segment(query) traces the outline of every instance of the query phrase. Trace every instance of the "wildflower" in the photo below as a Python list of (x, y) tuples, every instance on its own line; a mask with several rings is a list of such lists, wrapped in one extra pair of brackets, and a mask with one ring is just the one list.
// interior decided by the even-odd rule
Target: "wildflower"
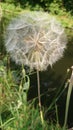
[(52, 65), (63, 56), (63, 53), (66, 46), (66, 37), (64, 31), (64, 30), (61, 25), (57, 22), (55, 18), (51, 17), (49, 14), (41, 12), (28, 12), (24, 14), (19, 16), (18, 18), (13, 19), (7, 29), (6, 37), (5, 42), (6, 40), (6, 44), (5, 45), (8, 52), (9, 53), (10, 53), (12, 59), (18, 64), (26, 65), (30, 66), (30, 69), (36, 69), (37, 71), (37, 77), (38, 93), (39, 105), (40, 111), (40, 115), (42, 124), (44, 124), (44, 122), (42, 108), (40, 94), (40, 84), (39, 75), (39, 71), (46, 70), (48, 66), (49, 65), (53, 66)]
[(5, 42), (7, 43), (5, 45), (7, 50), (10, 54), (12, 59), (18, 64), (22, 64), (30, 66), (30, 69), (46, 70), (48, 66), (49, 65), (53, 66), (52, 65), (63, 56), (63, 53), (66, 46), (66, 38), (63, 27), (61, 26), (59, 22), (57, 22), (55, 18), (46, 13), (40, 12), (33, 11), (35, 12), (28, 12), (19, 16), (19, 17), (12, 20), (7, 29)]

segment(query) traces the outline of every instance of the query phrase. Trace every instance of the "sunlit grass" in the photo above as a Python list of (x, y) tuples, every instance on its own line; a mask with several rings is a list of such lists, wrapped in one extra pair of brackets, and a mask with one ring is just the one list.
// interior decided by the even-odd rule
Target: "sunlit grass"
[[(45, 130), (61, 130), (63, 129), (59, 124), (58, 118), (57, 107), (56, 108), (56, 115), (57, 119), (54, 124), (53, 121), (53, 120), (50, 122), (46, 120), (46, 122), (44, 119), (44, 125), (42, 126), (40, 115), (39, 114), (39, 113), (38, 105), (35, 109), (34, 105), (34, 101), (36, 100), (32, 100), (31, 102), (28, 101), (27, 103), (27, 93), (23, 90), (26, 90), (26, 84), (28, 88), (29, 80), (27, 79), (28, 82), (27, 83), (25, 79), (18, 77), (19, 75), (17, 74), (18, 72), (14, 70), (15, 71), (6, 68), (6, 63), (4, 66), (3, 62), (1, 62), (0, 67), (0, 128), (4, 129), (5, 130), (31, 130)], [(47, 110), (50, 112), (53, 106), (55, 110), (55, 102), (56, 102), (58, 97), (56, 95), (56, 99), (54, 99), (54, 100), (48, 108)], [(24, 78), (27, 76), (25, 70), (20, 71), (23, 73)], [(45, 113), (45, 110), (42, 112)], [(67, 129), (63, 128), (65, 129), (65, 130)], [(19, 80), (20, 79), (22, 80)], [(24, 83), (23, 81), (24, 80)], [(49, 117), (48, 118), (49, 120)]]
[[(14, 81), (14, 76), (12, 71), (10, 70), (7, 71), (5, 67), (6, 66), (1, 65), (0, 68), (0, 128), (4, 129), (5, 130), (11, 129), (18, 130), (23, 130), (21, 129), (26, 130), (26, 129), (39, 130), (37, 129), (43, 130), (45, 127), (45, 130), (47, 130), (47, 124), (46, 126), (45, 124), (43, 129), (41, 122), (40, 121), (39, 111), (37, 107), (35, 110), (33, 103), (34, 105), (34, 102), (31, 103), (27, 102), (27, 93), (24, 91), (28, 89), (29, 82), (28, 78), (27, 81), (25, 79), (22, 79), (27, 77), (26, 76), (27, 76), (25, 72), (23, 72), (23, 76), (24, 76), (21, 80), (20, 82), (21, 83), (17, 85)], [(24, 83), (23, 81), (24, 80)]]
[[(3, 12), (6, 16), (7, 18), (7, 14), (8, 15), (12, 16), (10, 15), (15, 16), (21, 13), (25, 12), (29, 10), (31, 10), (30, 5), (26, 5), (28, 6), (25, 8), (21, 8), (20, 4), (16, 6), (15, 5), (10, 3), (9, 5), (9, 3), (5, 3), (1, 2), (0, 4), (3, 10)], [(58, 19), (62, 22), (63, 26), (66, 27), (73, 28), (73, 16), (68, 12), (64, 12), (59, 15), (56, 15)], [(40, 7), (38, 7), (39, 9), (40, 11)], [(36, 8), (33, 9), (36, 10)], [(51, 11), (50, 14), (52, 14)], [(42, 8), (41, 10), (43, 10)]]

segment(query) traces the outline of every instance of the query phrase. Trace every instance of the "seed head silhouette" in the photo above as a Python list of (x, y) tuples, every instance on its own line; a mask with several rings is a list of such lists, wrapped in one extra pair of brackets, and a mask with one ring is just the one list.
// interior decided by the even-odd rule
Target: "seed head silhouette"
[(30, 69), (46, 70), (48, 66), (49, 65), (53, 66), (52, 65), (63, 56), (64, 49), (66, 48), (66, 36), (63, 28), (58, 21), (47, 13), (39, 12), (33, 11), (35, 12), (28, 12), (24, 14), (23, 14), (16, 18), (11, 21), (7, 29), (5, 42), (7, 43), (5, 45), (7, 50), (10, 54), (12, 59), (18, 64), (22, 64), (30, 66)]

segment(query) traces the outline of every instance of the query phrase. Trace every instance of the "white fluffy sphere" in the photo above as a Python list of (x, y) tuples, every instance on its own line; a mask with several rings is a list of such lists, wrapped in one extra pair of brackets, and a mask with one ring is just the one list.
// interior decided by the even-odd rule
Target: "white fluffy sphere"
[(34, 11), (35, 12), (28, 12), (24, 14), (23, 14), (16, 18), (12, 20), (7, 29), (6, 35), (5, 44), (7, 50), (10, 54), (12, 59), (18, 64), (22, 64), (27, 65), (31, 68), (30, 69), (46, 70), (48, 66), (49, 65), (53, 66), (52, 65), (63, 56), (64, 49), (66, 48), (66, 35), (65, 35), (63, 27), (60, 24), (55, 18), (51, 16), (47, 13), (42, 12), (38, 12)]

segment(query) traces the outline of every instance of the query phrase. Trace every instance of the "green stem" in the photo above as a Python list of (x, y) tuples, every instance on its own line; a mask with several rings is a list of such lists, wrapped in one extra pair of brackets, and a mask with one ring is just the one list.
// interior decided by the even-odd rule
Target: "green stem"
[(0, 128), (4, 127), (6, 125), (11, 122), (11, 121), (15, 119), (15, 117), (11, 118), (5, 122), (6, 123), (1, 124)]
[(41, 101), (40, 92), (40, 82), (39, 71), (37, 69), (37, 77), (38, 89), (38, 97), (39, 103), (40, 115), (42, 124), (44, 124), (43, 114), (42, 109)]
[(64, 124), (64, 130), (66, 128), (68, 115), (69, 106), (71, 94), (73, 86), (73, 71), (70, 79), (70, 83), (69, 83), (67, 96), (66, 105), (65, 117)]

